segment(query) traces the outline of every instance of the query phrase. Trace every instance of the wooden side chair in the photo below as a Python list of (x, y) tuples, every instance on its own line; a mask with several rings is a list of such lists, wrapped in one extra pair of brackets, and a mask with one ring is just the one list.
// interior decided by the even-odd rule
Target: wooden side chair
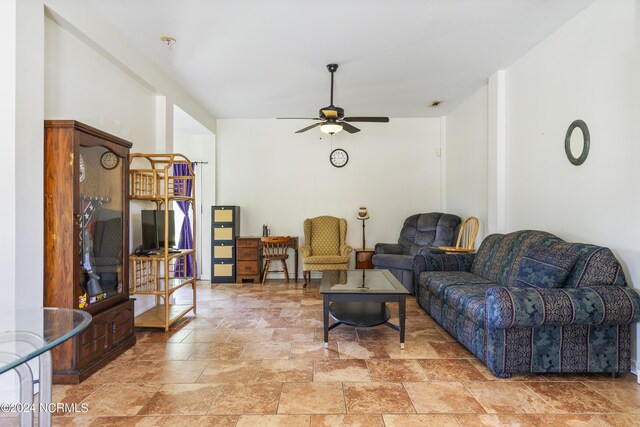
[(475, 253), (475, 241), (478, 233), (479, 225), (479, 220), (475, 217), (471, 216), (464, 221), (461, 225), (456, 244), (456, 246), (439, 246), (438, 249), (443, 251), (446, 253)]
[[(287, 284), (289, 281), (289, 277), (286, 262), (288, 255), (287, 251), (290, 238), (289, 236), (275, 236), (271, 237), (261, 237), (263, 256), (264, 261), (265, 259), (265, 264), (262, 279), (262, 285), (264, 285), (268, 272), (284, 272)], [(268, 270), (272, 261), (277, 261), (280, 260), (282, 264), (282, 270)]]

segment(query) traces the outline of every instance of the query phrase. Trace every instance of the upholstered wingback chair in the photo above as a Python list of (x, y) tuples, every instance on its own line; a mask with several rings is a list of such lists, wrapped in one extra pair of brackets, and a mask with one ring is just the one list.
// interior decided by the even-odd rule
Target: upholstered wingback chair
[(347, 223), (345, 219), (328, 216), (321, 216), (304, 220), (304, 231), (305, 243), (299, 250), (302, 255), (304, 286), (306, 287), (310, 278), (310, 271), (337, 270), (347, 270), (349, 265), (349, 254), (353, 249), (346, 244)]
[(382, 269), (388, 269), (410, 292), (414, 294), (414, 265), (415, 257), (420, 249), (438, 246), (446, 246), (455, 245), (461, 222), (461, 218), (455, 215), (435, 212), (431, 213), (414, 214), (405, 220), (397, 244), (383, 243), (375, 244), (375, 254), (372, 259), (375, 268)]

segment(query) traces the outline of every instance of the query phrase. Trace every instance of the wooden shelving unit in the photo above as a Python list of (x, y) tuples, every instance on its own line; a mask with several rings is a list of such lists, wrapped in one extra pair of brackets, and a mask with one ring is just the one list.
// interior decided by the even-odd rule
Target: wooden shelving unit
[[(131, 268), (130, 295), (152, 295), (156, 297), (155, 307), (135, 317), (135, 326), (142, 327), (163, 328), (167, 332), (171, 325), (191, 311), (196, 312), (196, 254), (195, 249), (182, 250), (178, 253), (169, 252), (169, 211), (172, 202), (187, 201), (190, 211), (189, 216), (192, 220), (193, 246), (196, 247), (196, 224), (195, 196), (185, 196), (187, 188), (191, 188), (191, 193), (195, 193), (195, 177), (191, 162), (182, 154), (144, 154), (136, 153), (130, 155), (130, 201), (143, 201), (155, 203), (156, 210), (164, 210), (164, 239), (165, 245), (158, 254), (130, 256)], [(192, 289), (191, 301), (171, 304), (171, 297), (177, 290), (188, 286)], [(188, 175), (175, 175), (173, 171), (176, 164), (187, 165)], [(186, 276), (188, 262), (191, 262), (193, 276)], [(140, 168), (139, 165), (149, 166)]]

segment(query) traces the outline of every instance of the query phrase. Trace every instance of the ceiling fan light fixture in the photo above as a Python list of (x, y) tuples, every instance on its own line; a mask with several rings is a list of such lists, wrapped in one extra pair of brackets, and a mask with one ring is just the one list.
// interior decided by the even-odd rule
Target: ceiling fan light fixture
[(335, 134), (343, 130), (343, 128), (342, 124), (338, 123), (327, 123), (320, 126), (320, 129), (323, 133), (331, 135)]

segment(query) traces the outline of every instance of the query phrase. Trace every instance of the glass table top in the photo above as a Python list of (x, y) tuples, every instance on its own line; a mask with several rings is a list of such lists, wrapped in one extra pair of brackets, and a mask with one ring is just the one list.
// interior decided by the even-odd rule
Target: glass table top
[(12, 369), (21, 364), (34, 358), (58, 345), (77, 334), (88, 326), (91, 321), (91, 315), (81, 310), (53, 308), (39, 308), (12, 309), (0, 312), (0, 374)]
[(362, 293), (407, 294), (410, 292), (387, 270), (343, 270), (341, 271), (323, 271), (323, 275), (320, 286), (320, 294), (345, 293)]

